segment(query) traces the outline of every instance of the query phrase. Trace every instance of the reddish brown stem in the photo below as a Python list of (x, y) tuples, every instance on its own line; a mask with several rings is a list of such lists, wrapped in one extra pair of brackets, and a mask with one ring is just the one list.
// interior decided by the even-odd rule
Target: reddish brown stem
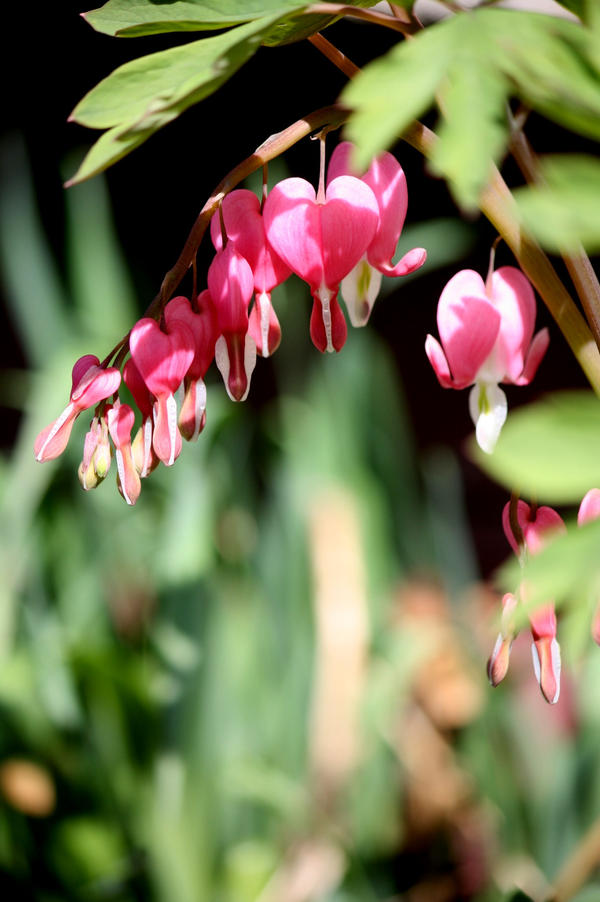
[[(584, 310), (589, 325), (597, 345), (600, 349), (600, 284), (588, 257), (582, 246), (574, 253), (562, 252), (562, 256)], [(518, 166), (528, 183), (533, 184), (541, 182), (541, 177), (538, 158), (526, 136), (511, 115), (510, 120), (513, 128), (511, 144), (511, 152)]]
[(345, 121), (350, 111), (340, 105), (333, 105), (318, 110), (309, 114), (268, 139), (256, 149), (254, 153), (237, 165), (216, 187), (202, 208), (190, 232), (178, 259), (173, 267), (165, 275), (160, 291), (150, 304), (145, 315), (151, 316), (162, 309), (185, 275), (194, 258), (211, 218), (225, 195), (238, 185), (244, 179), (302, 139), (323, 126), (338, 127)]
[(305, 14), (325, 14), (354, 17), (394, 30), (408, 36), (414, 34), (420, 28), (417, 24), (400, 17), (393, 16), (370, 9), (364, 9), (339, 3), (322, 2), (313, 4), (305, 10)]

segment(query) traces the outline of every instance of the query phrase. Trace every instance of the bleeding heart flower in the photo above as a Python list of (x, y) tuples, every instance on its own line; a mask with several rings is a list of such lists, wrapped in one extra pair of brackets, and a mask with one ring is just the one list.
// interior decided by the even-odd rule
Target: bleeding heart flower
[[(267, 241), (259, 200), (253, 192), (246, 189), (239, 189), (231, 192), (223, 199), (222, 206), (223, 219), (228, 240), (249, 264), (253, 274), (254, 282), (255, 302), (249, 316), (249, 332), (256, 344), (258, 352), (265, 358), (273, 353), (280, 343), (281, 329), (271, 303), (271, 291), (290, 275), (290, 270)], [(214, 215), (211, 221), (211, 235), (215, 249), (220, 250), (223, 245), (219, 217)]]
[(216, 253), (207, 273), (208, 289), (215, 306), (219, 336), (215, 345), (215, 361), (222, 375), (226, 389), (231, 399), (235, 401), (245, 401), (249, 391), (251, 377), (256, 361), (256, 343), (248, 332), (248, 307), (253, 294), (254, 282), (252, 271), (246, 259), (236, 250), (234, 245), (228, 242), (226, 247)]
[(422, 266), (427, 257), (425, 248), (414, 248), (406, 253), (397, 264), (393, 265), (392, 260), (405, 220), (408, 202), (406, 179), (402, 168), (394, 156), (387, 151), (374, 159), (365, 174), (361, 176), (351, 166), (351, 157), (354, 147), (351, 142), (341, 142), (335, 149), (331, 157), (328, 169), (328, 182), (342, 175), (352, 175), (358, 177), (371, 188), (376, 199), (379, 213), (378, 227), (362, 258), (341, 282), (341, 293), (347, 307), (351, 323), (354, 327), (364, 326), (367, 322), (381, 286), (382, 275), (394, 277), (407, 275)]
[(216, 312), (209, 291), (205, 289), (198, 297), (196, 303), (198, 312), (194, 312), (187, 298), (181, 296), (172, 299), (166, 307), (164, 314), (167, 327), (171, 328), (176, 322), (182, 322), (194, 335), (194, 356), (184, 380), (185, 391), (178, 420), (179, 431), (187, 441), (195, 441), (206, 423), (206, 389), (204, 377), (215, 355), (215, 344), (219, 336)]
[(65, 449), (69, 439), (74, 421), (82, 411), (96, 405), (117, 391), (121, 380), (121, 372), (113, 367), (101, 367), (99, 359), (93, 355), (85, 355), (77, 360), (72, 371), (72, 386), (69, 404), (57, 419), (43, 430), (35, 440), (34, 449), (36, 460), (43, 462), (51, 460), (59, 456)]
[[(528, 614), (533, 639), (532, 652), (534, 671), (544, 697), (551, 705), (559, 699), (561, 667), (560, 648), (556, 638), (557, 624), (553, 601), (549, 601)], [(556, 534), (567, 531), (563, 521), (556, 511), (547, 506), (538, 507), (530, 506), (519, 499), (515, 512), (520, 535), (516, 538), (511, 521), (511, 503), (505, 505), (502, 519), (505, 534), (514, 551), (521, 559), (525, 553), (538, 554)], [(503, 679), (507, 671), (510, 646), (515, 635), (514, 612), (517, 602), (514, 595), (506, 595), (503, 600), (504, 606), (500, 633), (488, 664), (488, 675), (494, 687)], [(526, 602), (526, 586), (521, 584), (521, 598)]]
[(339, 285), (362, 257), (376, 232), (379, 220), (378, 204), (372, 191), (362, 180), (344, 174), (330, 182), (321, 201), (310, 183), (300, 178), (289, 178), (277, 184), (271, 191), (266, 200), (263, 214), (267, 239), (289, 268), (309, 284), (313, 298), (313, 308), (310, 325), (311, 338), (316, 347), (323, 352), (339, 351), (346, 341), (347, 327), (337, 299)]
[(156, 399), (149, 391), (132, 357), (129, 357), (123, 369), (123, 379), (132, 394), (136, 404), (142, 415), (142, 423), (132, 443), (132, 453), (137, 470), (141, 477), (146, 477), (158, 466), (159, 460), (153, 449), (153, 407)]
[(133, 409), (128, 405), (117, 400), (107, 411), (108, 430), (115, 447), (115, 454), (117, 466), (117, 485), (122, 496), (129, 505), (134, 505), (138, 499), (141, 489), (140, 477), (134, 463), (131, 444), (131, 432), (133, 428), (135, 417)]
[(469, 410), (476, 429), (477, 442), (484, 452), (492, 453), (507, 415), (507, 400), (498, 383), (529, 384), (549, 344), (548, 330), (544, 328), (533, 337), (536, 309), (534, 292), (527, 278), (516, 267), (504, 266), (488, 276), (487, 284), (474, 270), (462, 270), (447, 283), (438, 302), (437, 320), (441, 343), (428, 334), (424, 349), (443, 388), (461, 389), (473, 384), (469, 399)]
[(149, 391), (156, 399), (153, 408), (154, 423), (153, 438), (153, 448), (159, 459), (168, 466), (172, 465), (181, 451), (181, 436), (177, 427), (177, 407), (174, 395), (184, 378), (194, 357), (194, 336), (184, 324), (176, 321), (169, 330), (163, 332), (156, 322), (149, 318), (141, 318), (132, 329), (129, 341), (132, 358)]

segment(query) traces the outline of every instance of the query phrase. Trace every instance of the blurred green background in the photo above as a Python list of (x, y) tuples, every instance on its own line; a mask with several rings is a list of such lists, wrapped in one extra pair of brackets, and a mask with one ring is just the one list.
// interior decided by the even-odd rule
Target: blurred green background
[[(589, 881), (598, 839), (600, 709), (597, 705), (600, 655), (582, 642), (580, 626), (561, 636), (569, 667), (558, 706), (546, 706), (534, 681), (526, 636), (515, 642), (509, 678), (495, 692), (486, 684), (485, 663), (496, 634), (498, 597), (481, 581), (456, 453), (441, 443), (418, 454), (398, 372), (376, 329), (353, 331), (341, 355), (320, 357), (309, 344), (305, 287), (292, 279), (274, 294), (285, 337), (268, 370), (270, 384), (244, 405), (232, 405), (215, 375), (209, 383), (208, 423), (197, 444), (186, 447), (173, 469), (154, 472), (133, 511), (117, 495), (113, 472), (96, 491), (84, 495), (75, 476), (87, 422), (81, 416), (64, 459), (41, 466), (32, 457), (33, 436), (65, 406), (72, 361), (85, 352), (103, 353), (140, 313), (114, 227), (105, 183), (99, 178), (66, 194), (64, 265), (59, 267), (40, 221), (26, 155), (18, 139), (4, 143), (0, 212), (0, 258), (11, 320), (29, 367), (2, 371), (3, 403), (21, 412), (16, 440), (1, 462), (0, 713), (0, 886), (6, 899), (177, 902), (446, 902), (452, 900), (599, 899), (600, 882)], [(402, 245), (426, 244), (430, 270), (460, 260), (473, 244), (472, 228), (443, 219), (407, 229)], [(506, 552), (496, 509), (492, 512), (499, 557)]]

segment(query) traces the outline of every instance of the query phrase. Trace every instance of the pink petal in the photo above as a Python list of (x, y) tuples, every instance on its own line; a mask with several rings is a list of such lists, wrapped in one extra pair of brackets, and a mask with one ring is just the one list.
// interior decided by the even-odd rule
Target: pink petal
[(71, 394), (76, 391), (79, 384), (90, 369), (99, 367), (100, 362), (99, 358), (94, 355), (84, 355), (76, 361), (72, 369), (72, 385)]
[(192, 380), (202, 379), (214, 358), (214, 346), (219, 334), (216, 311), (209, 290), (204, 290), (198, 297), (197, 301), (198, 313), (194, 312), (188, 299), (182, 296), (173, 298), (167, 305), (164, 312), (165, 321), (168, 331), (172, 331), (177, 323), (181, 323), (190, 330), (194, 339), (194, 358), (187, 371), (187, 377)]
[(182, 440), (177, 421), (177, 406), (173, 394), (165, 394), (161, 393), (157, 398), (154, 409), (153, 449), (159, 459), (167, 466), (172, 466), (174, 462), (181, 452)]
[(80, 411), (73, 404), (69, 404), (59, 417), (40, 432), (35, 441), (34, 446), (35, 459), (40, 462), (45, 462), (57, 458), (65, 449), (68, 443), (74, 422)]
[(462, 388), (475, 382), (479, 371), (494, 347), (500, 325), (500, 316), (491, 303), (482, 296), (465, 294), (471, 283), (484, 285), (478, 274), (468, 270), (457, 274), (444, 288), (438, 305), (437, 316), (438, 327), (441, 340), (456, 387)]
[(586, 494), (582, 500), (579, 508), (577, 521), (579, 526), (591, 521), (600, 517), (600, 489), (596, 488), (591, 488)]
[[(222, 208), (225, 227), (228, 239), (248, 262), (253, 272), (255, 292), (269, 292), (290, 275), (290, 269), (267, 242), (263, 218), (260, 209), (260, 202), (254, 193), (246, 189), (238, 189), (233, 191), (223, 199)], [(211, 221), (211, 238), (216, 249), (222, 248), (222, 240), (219, 215), (214, 215)]]
[(137, 471), (142, 478), (147, 477), (158, 465), (160, 461), (153, 449), (153, 431), (154, 427), (152, 418), (145, 418), (137, 432), (132, 443), (132, 454), (135, 466)]
[(178, 420), (178, 426), (182, 437), (188, 441), (196, 441), (206, 422), (206, 386), (202, 378), (196, 380), (186, 381), (187, 385)]
[(182, 323), (176, 322), (168, 332), (163, 332), (155, 321), (149, 318), (141, 318), (132, 329), (129, 342), (132, 357), (149, 391), (157, 398), (162, 394), (168, 395), (177, 390), (194, 358), (194, 336)]
[[(503, 531), (515, 554), (519, 555), (521, 550), (512, 529), (510, 519), (510, 502), (507, 502), (503, 508), (502, 519)], [(527, 503), (519, 499), (517, 502), (517, 522), (524, 534), (524, 532), (529, 520), (530, 508)]]
[(561, 669), (560, 648), (555, 638), (543, 637), (532, 644), (532, 654), (535, 673), (543, 695), (548, 703), (555, 704), (558, 700), (560, 692), (560, 681)]
[(271, 302), (270, 296), (267, 292), (257, 293), (249, 318), (248, 332), (254, 340), (259, 354), (264, 357), (268, 357), (276, 351), (281, 341), (281, 328)]
[(136, 404), (144, 419), (152, 416), (152, 408), (154, 401), (153, 397), (150, 393), (132, 357), (125, 364), (123, 371), (123, 378), (133, 397)]
[(459, 387), (454, 382), (451, 375), (447, 360), (442, 348), (437, 340), (432, 335), (427, 335), (425, 346), (425, 350), (428, 358), (442, 387), (447, 388), (455, 388)]
[(524, 368), (522, 374), (513, 382), (518, 385), (523, 385), (528, 384), (533, 378), (549, 344), (550, 336), (547, 328), (543, 328), (535, 336), (529, 347), (526, 358)]
[(340, 282), (356, 265), (368, 247), (376, 231), (379, 220), (377, 203), (372, 191), (364, 182), (351, 176), (341, 176), (331, 181), (327, 188), (325, 204), (320, 205), (324, 280), (327, 287), (331, 290), (336, 290)]
[(136, 468), (133, 457), (131, 444), (127, 443), (121, 447), (116, 449), (115, 454), (117, 469), (117, 484), (120, 493), (128, 505), (134, 505), (139, 497), (141, 490), (141, 485), (140, 476)]
[[(517, 519), (522, 531), (525, 543), (530, 553), (535, 554), (539, 552), (555, 534), (567, 531), (564, 522), (558, 513), (551, 508), (546, 506), (539, 507), (534, 509), (520, 499), (517, 503)], [(510, 502), (504, 506), (502, 518), (504, 531), (508, 540), (516, 554), (520, 553), (518, 546), (510, 525)]]
[[(373, 264), (377, 267), (380, 272), (389, 277), (400, 277), (412, 273), (422, 266), (425, 262), (428, 254), (424, 248), (414, 248), (409, 251), (394, 265), (390, 263)], [(367, 254), (369, 261), (372, 262), (370, 250)]]
[(218, 334), (239, 332), (246, 333), (248, 326), (248, 306), (253, 295), (254, 281), (250, 265), (236, 249), (232, 243), (228, 243), (225, 249), (217, 252), (209, 268), (207, 276), (208, 289), (215, 306), (218, 325)]
[(499, 367), (503, 369), (506, 378), (501, 381), (516, 382), (524, 370), (526, 356), (533, 334), (536, 310), (535, 298), (532, 286), (522, 272), (515, 267), (505, 266), (494, 272), (492, 278), (492, 297), (494, 305), (502, 317), (497, 344), (497, 358)]
[(330, 297), (320, 299), (318, 295), (314, 295), (313, 306), (310, 321), (310, 332), (313, 343), (318, 350), (331, 352), (341, 350), (347, 338), (347, 325), (336, 295), (334, 294)]
[(350, 175), (361, 178), (361, 174), (351, 166), (351, 156), (355, 146), (351, 142), (343, 141), (336, 146), (330, 158), (327, 170), (327, 185), (336, 178), (342, 175)]
[(534, 640), (537, 640), (544, 637), (549, 638), (555, 638), (557, 631), (557, 624), (555, 612), (553, 603), (549, 603), (540, 607), (529, 615), (531, 630)]
[(379, 225), (375, 236), (368, 249), (369, 262), (378, 267), (389, 265), (395, 251), (405, 220), (408, 202), (408, 196), (405, 176), (401, 166), (392, 154), (384, 153), (377, 157), (372, 163), (362, 180), (373, 190), (379, 209)]
[(313, 186), (304, 179), (290, 178), (278, 183), (270, 192), (264, 205), (263, 214), (266, 235), (269, 243), (289, 268), (307, 282), (312, 288), (317, 289), (323, 281), (323, 258), (320, 214)]
[(113, 367), (104, 368), (93, 365), (84, 372), (80, 379), (72, 390), (70, 398), (80, 412), (81, 411), (93, 406), (104, 400), (117, 391), (121, 381), (121, 374), (119, 370)]
[(109, 432), (116, 449), (131, 443), (131, 432), (134, 426), (135, 416), (132, 408), (127, 404), (116, 402), (107, 412), (107, 419)]
[(564, 522), (558, 513), (551, 508), (546, 506), (536, 508), (535, 519), (526, 523), (523, 529), (524, 533), (525, 541), (530, 552), (535, 554), (542, 550), (547, 544), (549, 540), (557, 534), (566, 532), (566, 528)]
[(250, 334), (229, 333), (219, 337), (215, 347), (215, 360), (222, 377), (229, 396), (233, 401), (241, 401), (245, 400), (249, 392), (251, 376), (256, 362), (256, 346)]

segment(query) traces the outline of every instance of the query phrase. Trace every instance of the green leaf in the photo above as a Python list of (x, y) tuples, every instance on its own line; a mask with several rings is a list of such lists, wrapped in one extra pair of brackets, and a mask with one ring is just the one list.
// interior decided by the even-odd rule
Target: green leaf
[(434, 171), (448, 180), (458, 203), (468, 208), (475, 208), (481, 191), (489, 178), (491, 161), (498, 162), (506, 146), (508, 131), (505, 108), (509, 86), (488, 51), (477, 23), (466, 16), (463, 29), (464, 37), (448, 71), (448, 76), (439, 92), (440, 106), (444, 114), (431, 162)]
[(520, 189), (514, 192), (524, 225), (548, 250), (556, 251), (576, 249), (580, 243), (590, 252), (600, 251), (600, 161), (592, 157), (580, 155), (544, 157), (540, 163), (541, 184)]
[(374, 156), (394, 143), (412, 121), (426, 111), (433, 101), (435, 93), (451, 62), (458, 46), (461, 16), (456, 16), (429, 27), (408, 42), (398, 44), (389, 53), (366, 66), (342, 92), (341, 101), (355, 110), (346, 125), (345, 134), (357, 147), (356, 165), (360, 168), (367, 167)]
[(568, 524), (566, 534), (557, 536), (538, 554), (528, 557), (523, 570), (516, 558), (510, 558), (498, 572), (499, 583), (512, 591), (523, 582), (527, 584), (526, 601), (522, 614), (551, 599), (559, 605), (566, 601), (573, 601), (583, 605), (597, 595), (600, 572), (600, 521), (596, 520), (578, 527), (575, 522)]
[(600, 138), (600, 83), (598, 50), (592, 34), (578, 24), (550, 16), (506, 10), (488, 10), (481, 13), (494, 18), (498, 53), (498, 63), (506, 75), (514, 82), (517, 93), (528, 105), (559, 124), (592, 138)]
[(236, 28), (222, 34), (142, 57), (122, 65), (101, 82), (80, 101), (70, 118), (92, 128), (109, 128), (89, 152), (75, 176), (68, 184), (74, 184), (99, 172), (123, 157), (190, 106), (212, 93), (253, 55), (262, 37), (280, 17), (273, 15)]
[[(586, 0), (556, 0), (556, 2), (579, 17), (583, 18), (586, 4)], [(596, 2), (596, 0), (592, 0), (592, 2)]]
[[(265, 38), (263, 42), (266, 46), (274, 46), (302, 40), (322, 30), (342, 18), (340, 15), (310, 14), (290, 17), (277, 24)], [(378, 0), (351, 0), (347, 5), (363, 8), (373, 7)]]
[(445, 175), (458, 199), (472, 205), (485, 179), (490, 160), (501, 157), (507, 137), (501, 109), (509, 92), (517, 95), (541, 113), (567, 127), (591, 137), (600, 137), (600, 65), (592, 33), (577, 24), (550, 16), (499, 9), (484, 9), (462, 13), (428, 28), (409, 41), (397, 45), (385, 56), (368, 65), (344, 90), (340, 100), (355, 109), (346, 127), (347, 136), (358, 145), (358, 165), (367, 166), (373, 156), (391, 146), (413, 120), (427, 110), (437, 97), (444, 118), (438, 143), (433, 151), (434, 169)]
[[(267, 15), (295, 13), (311, 4), (305, 0), (211, 0), (168, 0), (159, 4), (152, 0), (111, 0), (102, 7), (82, 15), (97, 31), (121, 37), (134, 37), (158, 33), (205, 30), (227, 27), (255, 20)], [(300, 40), (318, 31), (340, 18), (339, 15), (314, 14), (300, 17), (294, 15), (277, 25), (265, 40), (266, 45), (274, 45)], [(373, 6), (378, 0), (350, 0), (346, 5), (361, 7)]]
[(100, 8), (87, 12), (82, 15), (94, 29), (105, 34), (127, 37), (132, 37), (167, 32), (219, 29), (255, 20), (268, 15), (284, 13), (309, 5), (305, 0), (222, 0), (174, 0), (158, 3), (153, 0), (110, 0)]
[(590, 392), (563, 392), (547, 396), (540, 401), (510, 413), (493, 455), (487, 455), (472, 446), (472, 455), (483, 470), (510, 490), (514, 489), (542, 503), (578, 503), (589, 488), (600, 484), (600, 400)]

